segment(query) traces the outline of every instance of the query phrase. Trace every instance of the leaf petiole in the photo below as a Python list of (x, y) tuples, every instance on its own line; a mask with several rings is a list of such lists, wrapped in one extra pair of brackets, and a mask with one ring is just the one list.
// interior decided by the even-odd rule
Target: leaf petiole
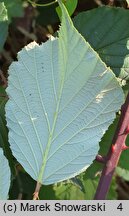
[(58, 2), (56, 1), (58, 0), (53, 1), (49, 3), (41, 4), (35, 2), (31, 0), (29, 0), (27, 1), (33, 5), (31, 6), (37, 6), (44, 7), (52, 5)]

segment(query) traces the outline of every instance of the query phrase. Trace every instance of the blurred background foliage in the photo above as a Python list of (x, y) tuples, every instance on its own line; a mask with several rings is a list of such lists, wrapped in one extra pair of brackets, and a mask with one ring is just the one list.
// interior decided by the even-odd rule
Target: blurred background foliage
[[(24, 170), (12, 155), (10, 150), (7, 136), (8, 132), (5, 119), (4, 111), (4, 107), (8, 98), (5, 92), (7, 86), (8, 68), (12, 61), (16, 60), (17, 52), (28, 43), (34, 40), (38, 42), (39, 44), (48, 40), (50, 36), (54, 34), (59, 28), (61, 14), (57, 3), (43, 7), (37, 7), (35, 4), (45, 4), (52, 2), (49, 0), (45, 0), (34, 1), (33, 6), (28, 0), (0, 0), (0, 147), (2, 147), (5, 155), (9, 161), (12, 175), (11, 179), (12, 179), (9, 195), (9, 199), (25, 199), (23, 200), (31, 199), (35, 188), (36, 183)], [(96, 190), (103, 166), (95, 160), (92, 165), (88, 169), (88, 170), (75, 178), (58, 184), (46, 186), (42, 186), (40, 193), (40, 199), (50, 200), (55, 199), (59, 199), (88, 200), (93, 199)], [(123, 152), (111, 184), (107, 199), (129, 199), (129, 150)], [(72, 18), (75, 17), (83, 11), (91, 11), (92, 9), (107, 5), (110, 7), (120, 7), (129, 12), (128, 9), (128, 1), (124, 0), (63, 0)], [(106, 155), (112, 142), (112, 139), (119, 119), (120, 113), (117, 113), (117, 117), (100, 142), (100, 149), (99, 154)], [(123, 88), (126, 96), (129, 89), (129, 84), (127, 80)], [(129, 136), (125, 144), (129, 146)], [(84, 23), (82, 28), (85, 28)], [(127, 35), (129, 38), (129, 31)], [(125, 55), (128, 56), (129, 52)], [(101, 21), (105, 23), (105, 20)], [(88, 41), (92, 44), (92, 41)], [(121, 29), (119, 29), (120, 33)]]

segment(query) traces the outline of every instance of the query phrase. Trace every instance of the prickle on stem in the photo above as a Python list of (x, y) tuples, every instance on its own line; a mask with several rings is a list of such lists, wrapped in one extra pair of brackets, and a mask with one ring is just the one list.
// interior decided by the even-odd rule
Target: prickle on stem
[(123, 144), (122, 149), (123, 151), (129, 149), (129, 146), (126, 146), (124, 142), (124, 146)]
[(112, 143), (111, 150), (113, 154), (115, 150), (115, 145), (113, 144)]

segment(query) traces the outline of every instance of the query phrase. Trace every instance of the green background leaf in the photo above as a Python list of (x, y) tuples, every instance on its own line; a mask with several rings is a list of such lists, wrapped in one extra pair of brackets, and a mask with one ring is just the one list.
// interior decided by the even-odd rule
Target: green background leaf
[(22, 3), (23, 4), (22, 0), (0, 0), (0, 2), (4, 2), (5, 6), (6, 6), (9, 20), (10, 22), (12, 18), (15, 17), (22, 17), (24, 13), (23, 11), (24, 11), (23, 7)]
[(1, 51), (6, 40), (8, 32), (8, 20), (7, 11), (5, 6), (3, 2), (0, 2), (0, 51)]
[(75, 200), (73, 199), (80, 200), (84, 200), (85, 198), (84, 193), (76, 186), (70, 183), (63, 183), (61, 184), (60, 184), (56, 186), (54, 186), (55, 193), (56, 199), (61, 200)]
[[(69, 14), (70, 17), (74, 12), (77, 6), (78, 0), (66, 0), (68, 1), (63, 0), (62, 2), (64, 2), (65, 6), (66, 7)], [(56, 11), (60, 19), (61, 19), (61, 13), (62, 15), (61, 10), (59, 6), (56, 8)]]
[(116, 171), (117, 175), (118, 175), (124, 179), (125, 181), (129, 181), (129, 170), (124, 169), (118, 166), (116, 169)]
[(129, 79), (129, 39), (128, 41), (129, 35), (129, 11), (122, 8), (108, 7), (103, 6), (96, 9), (91, 10), (87, 12), (83, 12), (74, 18), (74, 22), (75, 26), (78, 30), (85, 38), (98, 53), (102, 59), (107, 65), (111, 67), (115, 74), (121, 78), (122, 79)]

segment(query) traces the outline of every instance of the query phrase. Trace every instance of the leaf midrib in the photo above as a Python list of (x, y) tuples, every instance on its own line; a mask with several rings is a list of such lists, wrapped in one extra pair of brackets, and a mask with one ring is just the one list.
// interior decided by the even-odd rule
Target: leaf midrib
[[(64, 85), (65, 78), (65, 74), (67, 66), (68, 52), (66, 52), (67, 56), (65, 57), (67, 58), (62, 60), (66, 61), (65, 64), (64, 68), (62, 68), (62, 74), (61, 72), (62, 76), (61, 83), (59, 89), (59, 95), (57, 99), (57, 104), (55, 113), (53, 122), (51, 132), (49, 133), (48, 142), (46, 146), (46, 148), (45, 152), (43, 156), (43, 160), (41, 168), (38, 179), (38, 183), (39, 182), (43, 184), (42, 180), (43, 178), (44, 173), (47, 161), (48, 156), (50, 149), (51, 145), (54, 132), (56, 123), (57, 121), (59, 110), (61, 99), (63, 89)], [(59, 45), (59, 57), (60, 55), (60, 51), (61, 53), (60, 49), (62, 48), (62, 46), (60, 47)], [(57, 39), (58, 43), (60, 39)], [(51, 54), (52, 56), (52, 51)], [(63, 51), (62, 53), (64, 53)], [(52, 64), (51, 66), (53, 66)], [(63, 56), (64, 58), (64, 55)]]

